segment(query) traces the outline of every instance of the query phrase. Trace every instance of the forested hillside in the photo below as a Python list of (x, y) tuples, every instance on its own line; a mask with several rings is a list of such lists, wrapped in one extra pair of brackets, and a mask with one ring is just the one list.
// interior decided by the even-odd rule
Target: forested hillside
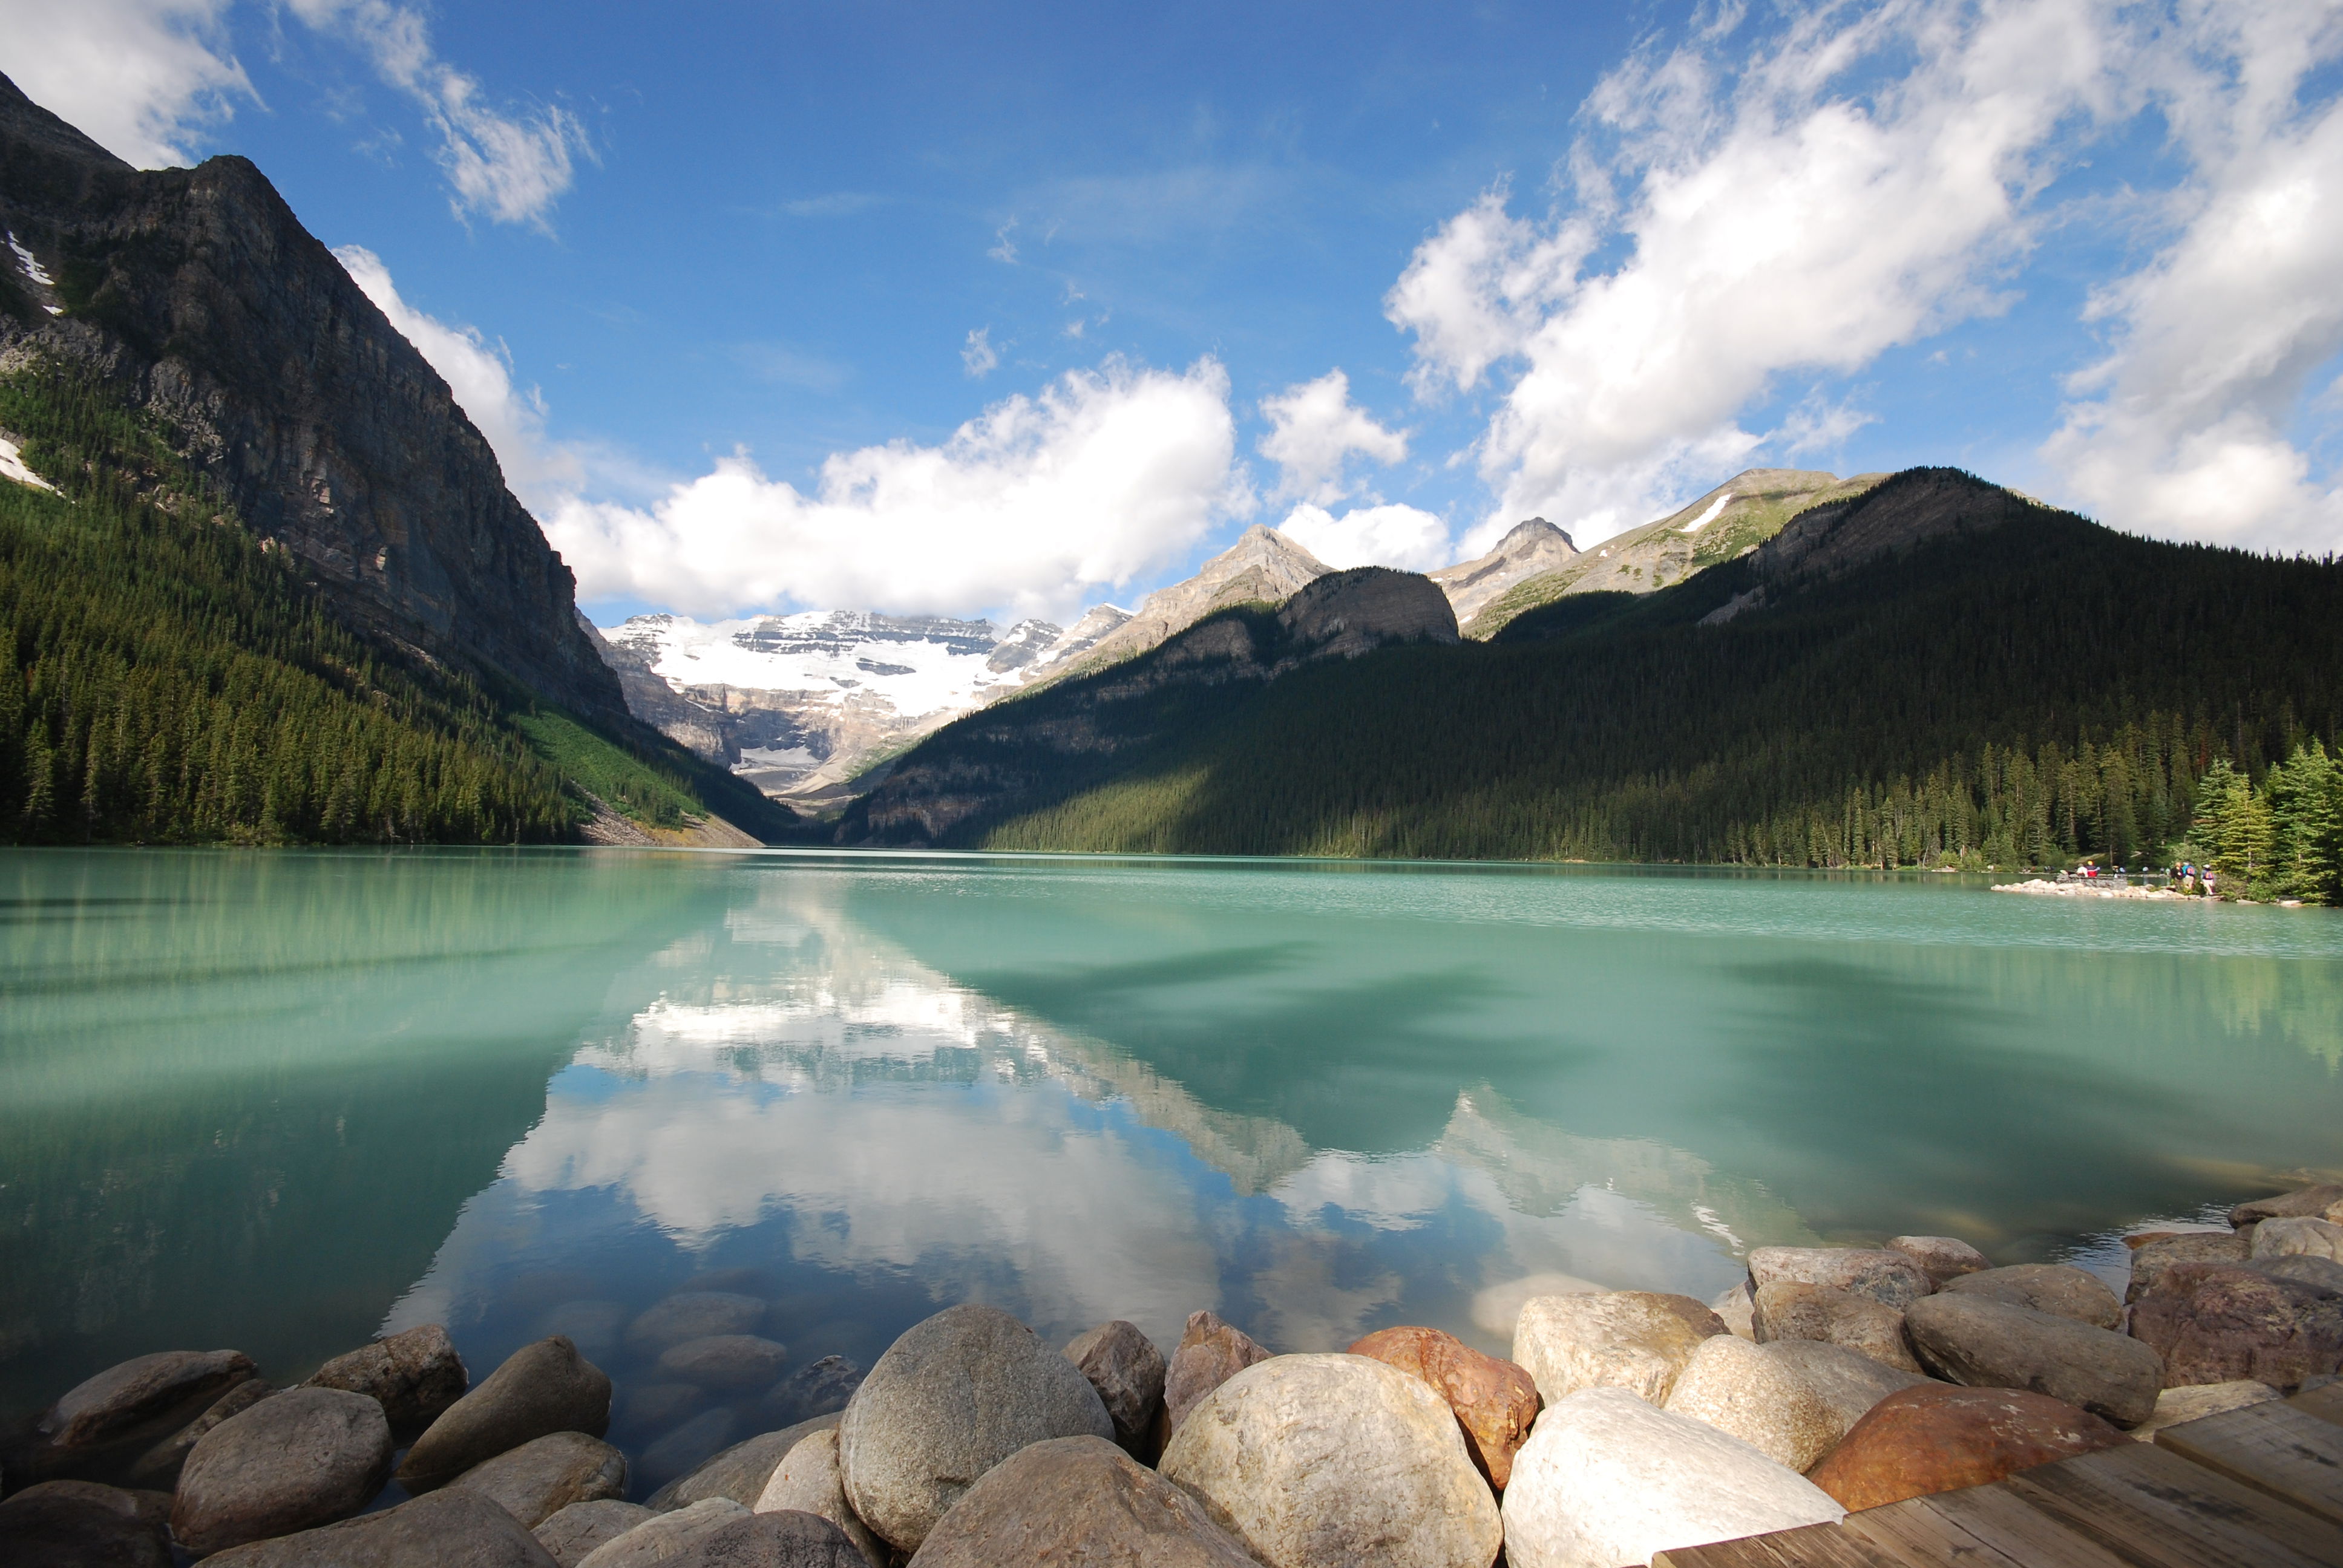
[[(1896, 476), (1805, 531), (1795, 571), (1765, 548), (1651, 596), (1578, 595), (1521, 617), (1493, 645), (1397, 648), (1306, 667), (1276, 681), (1149, 681), (1145, 659), (971, 716), (923, 742), (840, 828), (849, 841), (915, 839), (919, 794), (952, 795), (962, 813), (942, 842), (1004, 849), (1672, 860), (1790, 865), (2046, 865), (2087, 853), (2132, 863), (2187, 839), (2200, 778), (2226, 759), (2267, 805), (2271, 765), (2299, 755), (2302, 779), (2338, 778), (2330, 755), (2343, 712), (2343, 567), (2132, 538), (1946, 469)], [(1700, 623), (1739, 601), (1745, 610), (1719, 625)], [(1833, 548), (1845, 539), (1873, 539), (1867, 555)]]
[(588, 792), (639, 823), (679, 829), (711, 798), (750, 829), (779, 833), (789, 819), (743, 786), (660, 742), (612, 734), (512, 687), (492, 690), (449, 667), (365, 642), (344, 627), (289, 552), (258, 543), (211, 483), (177, 456), (168, 432), (82, 373), (35, 363), (0, 377), (0, 427), (56, 493), (0, 479), (0, 842), (508, 842), (571, 839), (593, 813)]

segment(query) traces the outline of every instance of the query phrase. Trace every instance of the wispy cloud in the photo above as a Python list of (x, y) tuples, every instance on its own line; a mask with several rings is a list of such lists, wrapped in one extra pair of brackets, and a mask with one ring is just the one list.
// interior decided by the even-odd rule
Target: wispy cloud
[(762, 381), (820, 391), (833, 391), (844, 386), (853, 376), (850, 367), (775, 342), (750, 342), (735, 345), (729, 351), (731, 358)]
[(787, 216), (802, 218), (820, 218), (850, 216), (883, 204), (885, 198), (873, 194), (851, 192), (838, 192), (781, 203), (779, 210)]
[(1008, 265), (1015, 265), (1020, 259), (1019, 251), (1011, 236), (1013, 231), (1017, 226), (1017, 220), (1012, 217), (996, 230), (997, 244), (984, 253), (990, 257)]
[(972, 378), (981, 379), (1000, 365), (1000, 354), (990, 339), (990, 327), (970, 330), (961, 352), (965, 373)]

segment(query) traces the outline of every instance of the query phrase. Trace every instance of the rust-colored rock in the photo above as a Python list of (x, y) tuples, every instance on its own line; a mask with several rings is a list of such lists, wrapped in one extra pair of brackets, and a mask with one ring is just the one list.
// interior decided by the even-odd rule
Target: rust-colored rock
[(1167, 1370), (1163, 1392), (1166, 1442), (1191, 1409), (1234, 1373), (1270, 1358), (1271, 1352), (1208, 1310), (1192, 1313)]
[(1503, 1491), (1510, 1475), (1513, 1456), (1526, 1438), (1539, 1410), (1539, 1397), (1532, 1376), (1516, 1363), (1485, 1355), (1444, 1332), (1426, 1327), (1397, 1327), (1379, 1331), (1351, 1344), (1348, 1353), (1376, 1359), (1419, 1378), (1438, 1392), (1454, 1412), (1464, 1435), (1468, 1453), (1494, 1489)]
[(1876, 1507), (1915, 1497), (1984, 1484), (2027, 1468), (2128, 1442), (2127, 1435), (2109, 1422), (2063, 1402), (2024, 1391), (1918, 1385), (1890, 1395), (1873, 1407), (1807, 1477), (1850, 1511)]
[(2243, 1267), (2184, 1262), (2167, 1267), (2133, 1308), (2131, 1332), (2164, 1357), (2166, 1387), (2253, 1379), (2283, 1390), (2295, 1387), (2308, 1377), (2343, 1369), (2343, 1299), (2312, 1285)]

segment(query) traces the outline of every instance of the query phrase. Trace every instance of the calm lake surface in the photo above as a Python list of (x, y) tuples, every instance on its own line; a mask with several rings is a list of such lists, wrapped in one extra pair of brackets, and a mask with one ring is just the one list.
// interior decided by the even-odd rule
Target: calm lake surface
[(0, 1414), (37, 1407), (96, 1368), (156, 1348), (243, 1348), (282, 1381), (387, 1327), (445, 1321), (478, 1378), (528, 1339), (567, 1331), (618, 1381), (615, 1440), (633, 1452), (694, 1420), (687, 1449), (761, 1430), (760, 1389), (660, 1403), (618, 1330), (639, 1310), (687, 1285), (759, 1295), (794, 1368), (832, 1352), (867, 1365), (904, 1326), (956, 1300), (990, 1300), (1059, 1338), (1120, 1315), (1170, 1346), (1189, 1311), (1210, 1306), (1278, 1350), (1331, 1349), (1390, 1323), (1430, 1322), (1503, 1352), (1511, 1282), (1539, 1272), (1710, 1297), (1735, 1282), (1748, 1246), (1952, 1232), (2004, 1261), (2119, 1257), (2121, 1230), (2267, 1191), (2283, 1173), (2343, 1166), (2343, 915), (1994, 896), (1980, 879), (1765, 876), (1602, 869), (584, 851), (338, 852), (0, 852)]

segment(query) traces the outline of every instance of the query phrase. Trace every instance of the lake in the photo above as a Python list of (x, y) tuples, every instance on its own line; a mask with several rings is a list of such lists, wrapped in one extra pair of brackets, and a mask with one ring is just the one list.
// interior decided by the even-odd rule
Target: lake
[(613, 1440), (638, 1454), (692, 1422), (661, 1461), (761, 1429), (763, 1390), (673, 1394), (619, 1336), (634, 1312), (687, 1285), (757, 1295), (794, 1369), (831, 1353), (867, 1366), (904, 1326), (954, 1301), (990, 1301), (1061, 1341), (1110, 1316), (1133, 1320), (1169, 1351), (1188, 1312), (1209, 1306), (1279, 1351), (1336, 1349), (1377, 1326), (1429, 1322), (1503, 1353), (1511, 1282), (1536, 1273), (1712, 1297), (1739, 1278), (1749, 1246), (1955, 1233), (2002, 1261), (2120, 1259), (2119, 1233), (2343, 1166), (2343, 914), (1992, 895), (1979, 879), (1551, 867), (602, 850), (345, 852), (96, 850), (0, 852), (0, 1385), (14, 1416), (114, 1361), (156, 1349), (238, 1347), (283, 1381), (386, 1328), (446, 1322), (477, 1378), (529, 1338), (568, 1331), (618, 1382)]

